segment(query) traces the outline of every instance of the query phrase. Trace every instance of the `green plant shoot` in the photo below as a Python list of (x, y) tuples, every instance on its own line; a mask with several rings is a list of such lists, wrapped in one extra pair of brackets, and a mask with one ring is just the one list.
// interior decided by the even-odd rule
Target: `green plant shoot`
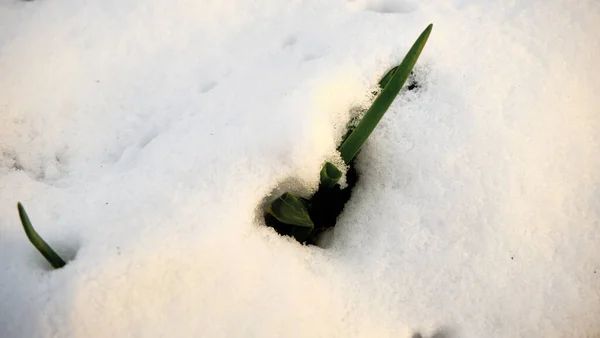
[(20, 201), (17, 206), (18, 208), (19, 216), (25, 232), (27, 236), (30, 241), (39, 252), (43, 255), (53, 268), (57, 269), (63, 267), (66, 263), (38, 234), (33, 227), (25, 210)]
[(276, 218), (282, 223), (289, 224), (312, 229), (314, 225), (304, 204), (301, 199), (289, 193), (284, 193), (269, 206), (268, 212)]
[(342, 176), (342, 172), (333, 164), (329, 162), (326, 162), (322, 169), (320, 173), (320, 185), (326, 188), (332, 188), (340, 180)]
[[(283, 194), (279, 198), (272, 202), (268, 209), (268, 213), (281, 223), (286, 225), (286, 229), (278, 225), (273, 226), (283, 233), (291, 235), (301, 242), (305, 241), (310, 238), (312, 232), (321, 230), (329, 225), (327, 210), (333, 210), (337, 208), (333, 201), (341, 196), (339, 189), (333, 189), (341, 178), (342, 172), (332, 163), (326, 161), (320, 173), (320, 186), (316, 194), (309, 199), (300, 198), (288, 193)], [(379, 83), (381, 91), (363, 117), (355, 127), (350, 129), (344, 137), (338, 150), (345, 164), (349, 165), (367, 139), (373, 131), (404, 85), (416, 63), (418, 58), (426, 43), (432, 29), (431, 23), (421, 34), (404, 58), (401, 64), (389, 70), (382, 78)], [(325, 207), (323, 203), (329, 203)], [(311, 219), (311, 214), (315, 219)]]
[(376, 126), (392, 103), (406, 81), (427, 41), (432, 29), (431, 23), (421, 34), (415, 42), (403, 60), (401, 64), (388, 72), (382, 79), (379, 84), (383, 86), (381, 93), (376, 98), (373, 103), (359, 123), (349, 136), (345, 140), (338, 149), (345, 163), (349, 164)]

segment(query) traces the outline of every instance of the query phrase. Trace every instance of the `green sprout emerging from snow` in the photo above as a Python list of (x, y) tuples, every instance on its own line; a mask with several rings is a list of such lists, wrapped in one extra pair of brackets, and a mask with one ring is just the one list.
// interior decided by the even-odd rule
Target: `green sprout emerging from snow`
[(32, 225), (28, 216), (24, 208), (20, 202), (17, 205), (20, 219), (27, 237), (37, 250), (43, 255), (53, 268), (57, 269), (62, 267), (66, 264), (64, 260), (43, 240), (35, 230)]
[[(322, 230), (333, 225), (336, 215), (340, 213), (343, 206), (336, 205), (331, 207), (339, 209), (331, 220), (331, 210), (327, 210), (330, 203), (335, 199), (340, 197), (341, 189), (337, 182), (341, 179), (342, 173), (334, 164), (327, 162), (323, 167), (320, 174), (320, 183), (318, 191), (309, 199), (297, 197), (289, 193), (283, 194), (270, 205), (267, 211), (270, 218), (277, 220), (271, 223), (279, 233), (291, 235), (301, 242), (305, 242), (314, 238), (315, 230)], [(343, 140), (338, 150), (345, 164), (350, 165), (353, 159), (375, 128), (406, 82), (422, 51), (432, 30), (432, 23), (421, 33), (401, 63), (387, 72), (379, 82), (381, 90), (370, 107), (357, 125)]]
[(359, 123), (350, 135), (344, 141), (338, 149), (345, 163), (349, 164), (353, 157), (357, 154), (361, 147), (372, 132), (394, 100), (408, 78), (418, 58), (426, 43), (432, 29), (431, 23), (422, 33), (413, 45), (399, 66), (393, 68), (380, 80), (381, 91), (373, 103)]

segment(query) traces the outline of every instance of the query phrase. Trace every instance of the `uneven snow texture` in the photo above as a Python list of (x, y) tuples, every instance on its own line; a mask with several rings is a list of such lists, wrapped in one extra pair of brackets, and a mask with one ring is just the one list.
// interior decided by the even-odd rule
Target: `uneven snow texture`
[[(171, 0), (38, 0), (32, 1), (0, 0), (0, 337), (436, 337), (600, 337), (600, 117), (600, 1), (346, 0)], [(431, 22), (435, 27), (415, 70), (422, 87), (399, 96), (357, 158), (360, 180), (326, 247), (305, 247), (264, 227), (261, 213), (268, 195), (287, 189), (307, 194), (315, 189), (323, 161), (336, 159), (336, 147), (353, 107), (369, 105), (369, 93), (385, 71), (399, 62), (418, 35)], [(22, 201), (39, 233), (71, 262), (54, 272), (26, 239), (16, 213), (16, 201)]]

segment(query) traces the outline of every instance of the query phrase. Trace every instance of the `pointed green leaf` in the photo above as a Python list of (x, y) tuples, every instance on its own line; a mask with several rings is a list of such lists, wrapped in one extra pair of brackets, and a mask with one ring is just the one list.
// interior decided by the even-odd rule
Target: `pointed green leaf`
[(33, 227), (25, 210), (21, 203), (19, 201), (18, 206), (18, 210), (20, 219), (26, 234), (30, 241), (39, 252), (43, 255), (53, 268), (57, 269), (62, 267), (66, 264), (64, 260), (40, 237)]
[(431, 23), (421, 34), (415, 42), (401, 63), (395, 71), (391, 70), (379, 83), (385, 85), (369, 109), (354, 130), (342, 144), (338, 149), (345, 163), (348, 164), (357, 153), (366, 140), (375, 128), (395, 98), (406, 81), (426, 43), (432, 29)]
[(340, 180), (342, 176), (342, 172), (333, 164), (329, 162), (326, 162), (322, 169), (320, 173), (320, 182), (321, 186), (328, 188), (332, 188)]
[(391, 68), (382, 78), (379, 83), (379, 86), (382, 90), (387, 85), (395, 73), (398, 68), (398, 66), (394, 66), (396, 67)]
[(287, 224), (303, 227), (313, 228), (314, 225), (309, 215), (306, 207), (300, 199), (289, 193), (285, 193), (274, 201), (269, 207), (268, 212), (281, 222)]

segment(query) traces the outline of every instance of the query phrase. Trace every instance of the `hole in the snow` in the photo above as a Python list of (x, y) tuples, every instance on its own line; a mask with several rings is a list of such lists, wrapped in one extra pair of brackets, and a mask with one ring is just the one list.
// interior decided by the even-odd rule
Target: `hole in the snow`
[(354, 166), (354, 161), (352, 161), (349, 166), (346, 176), (346, 183), (343, 188), (338, 184), (331, 188), (324, 188), (322, 185), (312, 196), (302, 199), (305, 203), (306, 209), (314, 226), (312, 229), (283, 223), (266, 211), (269, 205), (285, 191), (289, 191), (279, 187), (270, 194), (265, 208), (263, 209), (265, 224), (273, 229), (281, 235), (285, 236), (300, 237), (305, 238), (302, 243), (313, 245), (326, 246), (331, 240), (331, 233), (327, 233), (335, 226), (338, 217), (344, 209), (345, 205), (351, 197), (352, 191), (358, 180), (358, 175)]
[(56, 249), (58, 254), (63, 258), (68, 265), (70, 262), (75, 260), (78, 252), (80, 248), (79, 243), (72, 242), (70, 243), (59, 243), (59, 245)]

